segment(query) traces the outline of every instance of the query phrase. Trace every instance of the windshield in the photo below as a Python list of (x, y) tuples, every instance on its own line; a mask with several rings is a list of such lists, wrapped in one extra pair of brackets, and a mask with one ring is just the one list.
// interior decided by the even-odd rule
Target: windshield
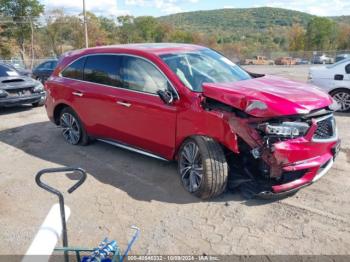
[(16, 76), (19, 76), (18, 72), (11, 68), (3, 65), (0, 65), (0, 77)]
[(194, 91), (201, 92), (203, 83), (222, 83), (233, 82), (250, 79), (250, 75), (238, 66), (225, 57), (214, 51), (209, 49), (201, 50), (184, 53), (170, 54), (162, 55), (160, 56), (163, 60), (179, 78), (185, 86)]

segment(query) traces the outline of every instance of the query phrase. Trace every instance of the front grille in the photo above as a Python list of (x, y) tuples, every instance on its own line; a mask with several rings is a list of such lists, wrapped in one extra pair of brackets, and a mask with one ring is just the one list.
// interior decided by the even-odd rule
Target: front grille
[(320, 140), (326, 139), (330, 139), (334, 137), (335, 135), (335, 120), (333, 116), (334, 115), (329, 115), (329, 116), (321, 118), (318, 120), (317, 121), (317, 128), (313, 136), (313, 139)]
[(8, 93), (9, 97), (26, 96), (30, 96), (31, 94), (32, 93), (30, 88), (24, 88), (26, 89), (20, 88), (22, 89), (12, 89), (4, 90)]

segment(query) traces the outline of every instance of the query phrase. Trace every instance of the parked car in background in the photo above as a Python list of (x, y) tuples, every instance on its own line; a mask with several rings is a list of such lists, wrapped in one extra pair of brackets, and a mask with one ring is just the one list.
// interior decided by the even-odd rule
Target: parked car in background
[(348, 58), (331, 65), (325, 66), (311, 67), (309, 73), (309, 82), (321, 88), (328, 93), (339, 103), (340, 107), (338, 111), (342, 111), (344, 112), (350, 110), (350, 58)]
[(325, 55), (326, 54), (321, 54), (323, 55), (315, 55), (312, 60), (313, 63), (316, 64), (329, 64), (334, 63), (334, 59)]
[(33, 78), (42, 82), (43, 83), (47, 80), (54, 70), (57, 65), (57, 59), (51, 59), (53, 60), (48, 60), (40, 64), (36, 67), (33, 69), (32, 76)]
[(26, 69), (19, 67), (16, 68), (13, 64), (5, 63), (3, 63), (15, 70), (21, 75), (24, 76), (31, 77), (32, 73), (31, 75), (31, 70), (27, 69)]
[(254, 56), (253, 59), (245, 59), (244, 64), (247, 65), (273, 65), (274, 63), (274, 61), (273, 60), (269, 60), (264, 56)]
[(201, 46), (182, 44), (131, 44), (125, 45), (99, 47), (73, 51), (63, 56), (54, 72), (45, 84), (48, 92), (46, 108), (49, 119), (61, 128), (63, 138), (71, 145), (86, 145), (91, 138), (163, 160), (177, 160), (179, 176), (185, 189), (192, 194), (203, 199), (213, 198), (224, 192), (229, 180), (231, 189), (247, 183), (255, 194), (266, 197), (289, 194), (315, 182), (329, 170), (339, 149), (339, 142), (332, 110), (333, 100), (329, 95), (310, 85), (272, 76), (249, 74), (224, 56), (210, 49)]
[(296, 58), (296, 65), (305, 65), (310, 64), (310, 61), (306, 59), (300, 58)]
[(350, 54), (338, 54), (335, 59), (335, 62), (338, 62), (345, 59), (350, 58)]
[(45, 97), (45, 93), (44, 88), (41, 82), (32, 79), (32, 78), (20, 75), (17, 70), (13, 69), (12, 67), (5, 64), (0, 64), (0, 107), (9, 106), (14, 106), (26, 104), (31, 104), (35, 107), (40, 106), (44, 104)]
[(279, 57), (281, 58), (277, 58), (275, 61), (275, 64), (278, 65), (295, 65), (296, 63), (296, 59), (295, 59), (291, 57)]

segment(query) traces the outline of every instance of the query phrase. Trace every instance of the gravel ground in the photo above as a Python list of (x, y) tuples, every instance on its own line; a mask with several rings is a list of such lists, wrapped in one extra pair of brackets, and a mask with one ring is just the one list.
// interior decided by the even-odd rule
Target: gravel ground
[[(276, 201), (246, 200), (238, 193), (225, 193), (219, 198), (208, 202), (200, 201), (186, 193), (182, 187), (176, 171), (176, 164), (164, 162), (120, 149), (97, 141), (88, 147), (70, 146), (61, 139), (60, 130), (48, 121), (44, 108), (18, 107), (20, 108), (0, 109), (0, 229), (0, 254), (22, 254), (26, 251), (39, 227), (52, 205), (57, 202), (56, 198), (36, 186), (34, 180), (34, 175), (39, 169), (63, 166), (80, 166), (88, 171), (88, 178), (85, 184), (71, 195), (66, 194), (66, 204), (73, 210), (68, 223), (70, 245), (93, 247), (106, 236), (117, 239), (123, 248), (131, 234), (129, 227), (134, 224), (141, 228), (141, 237), (132, 250), (132, 254), (244, 254), (248, 255), (261, 254), (350, 254), (350, 151), (349, 114), (337, 115), (339, 132), (343, 142), (339, 156), (330, 172), (319, 181), (291, 197)], [(298, 80), (305, 81), (307, 76), (307, 67), (249, 66), (251, 71), (282, 75)], [(45, 180), (63, 190), (74, 182), (75, 177), (63, 174), (50, 176)]]

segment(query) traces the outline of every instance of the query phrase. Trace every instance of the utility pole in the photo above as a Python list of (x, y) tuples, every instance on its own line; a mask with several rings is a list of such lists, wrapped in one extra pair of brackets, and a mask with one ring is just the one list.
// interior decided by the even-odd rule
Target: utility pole
[(88, 48), (88, 33), (87, 22), (86, 13), (85, 0), (83, 0), (83, 8), (84, 24), (85, 40), (85, 47)]

